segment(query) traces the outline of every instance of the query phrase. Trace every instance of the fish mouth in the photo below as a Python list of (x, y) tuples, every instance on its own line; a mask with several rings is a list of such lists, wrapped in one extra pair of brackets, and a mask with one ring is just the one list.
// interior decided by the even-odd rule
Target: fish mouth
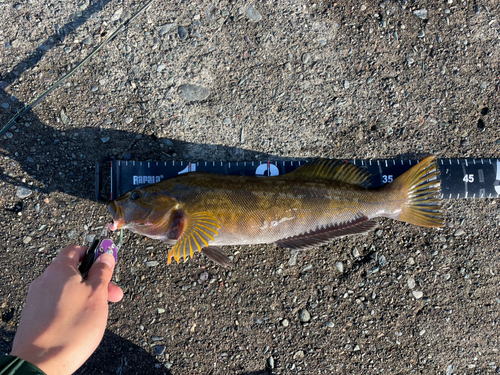
[(113, 216), (113, 223), (107, 227), (113, 231), (123, 228), (125, 224), (125, 219), (123, 215), (122, 216), (121, 211), (119, 207), (115, 202), (111, 201), (107, 203), (107, 207), (110, 212)]

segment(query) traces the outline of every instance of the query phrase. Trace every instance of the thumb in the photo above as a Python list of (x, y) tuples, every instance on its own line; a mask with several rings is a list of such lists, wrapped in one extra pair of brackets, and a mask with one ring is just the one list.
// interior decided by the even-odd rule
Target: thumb
[(108, 285), (111, 280), (113, 273), (115, 262), (113, 255), (107, 253), (100, 255), (89, 271), (87, 281), (89, 283), (94, 287), (98, 287), (102, 286), (107, 288)]

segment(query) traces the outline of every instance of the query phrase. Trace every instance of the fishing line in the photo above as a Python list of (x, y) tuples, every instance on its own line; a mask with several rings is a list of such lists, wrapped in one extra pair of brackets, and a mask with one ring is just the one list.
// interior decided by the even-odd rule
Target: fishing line
[(42, 99), (73, 74), (79, 69), (98, 52), (109, 42), (112, 40), (135, 19), (140, 15), (151, 5), (154, 0), (149, 0), (132, 16), (127, 20), (123, 22), (110, 34), (88, 55), (76, 66), (69, 72), (61, 78), (45, 91), (30, 103), (25, 105), (17, 114), (8, 121), (0, 131), (0, 136), (6, 133), (10, 128), (13, 125)]

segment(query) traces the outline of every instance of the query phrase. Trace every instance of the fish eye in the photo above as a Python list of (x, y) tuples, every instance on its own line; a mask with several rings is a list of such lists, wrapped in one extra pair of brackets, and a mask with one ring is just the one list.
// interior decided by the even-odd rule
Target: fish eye
[(132, 192), (132, 193), (130, 197), (132, 200), (136, 200), (140, 198), (142, 195), (139, 191), (136, 191)]

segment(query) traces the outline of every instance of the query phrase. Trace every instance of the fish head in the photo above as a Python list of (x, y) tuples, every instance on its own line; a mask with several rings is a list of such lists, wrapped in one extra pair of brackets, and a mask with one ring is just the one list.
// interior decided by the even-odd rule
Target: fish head
[(135, 189), (128, 192), (116, 199), (107, 203), (107, 207), (113, 216), (113, 224), (108, 228), (114, 231), (118, 229), (128, 229), (140, 233), (153, 229), (161, 225), (169, 225), (174, 212), (179, 205), (176, 199), (168, 196), (167, 194), (149, 190), (145, 187)]

